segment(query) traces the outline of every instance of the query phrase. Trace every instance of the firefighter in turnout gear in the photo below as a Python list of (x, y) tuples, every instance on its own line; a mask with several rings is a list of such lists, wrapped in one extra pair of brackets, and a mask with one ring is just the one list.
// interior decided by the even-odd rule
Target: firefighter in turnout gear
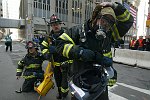
[[(106, 89), (101, 93), (99, 90), (92, 92), (92, 90), (96, 90), (91, 87), (95, 87), (95, 85), (91, 85), (90, 83), (97, 84), (93, 82), (99, 81), (97, 77), (100, 75), (95, 75), (97, 72), (97, 70), (95, 70), (95, 74), (90, 70), (94, 69), (93, 65), (98, 64), (102, 65), (106, 70), (108, 75), (107, 78), (109, 79), (113, 77), (115, 73), (112, 66), (113, 61), (112, 60), (111, 44), (116, 41), (120, 39), (126, 34), (132, 25), (133, 23), (133, 18), (127, 9), (124, 8), (121, 4), (117, 2), (113, 3), (107, 2), (102, 2), (104, 3), (97, 4), (97, 5), (94, 10), (92, 16), (92, 18), (86, 21), (82, 26), (74, 27), (70, 29), (70, 34), (63, 33), (63, 34), (59, 36), (59, 40), (58, 38), (56, 44), (57, 46), (56, 51), (63, 55), (65, 57), (69, 59), (73, 59), (73, 78), (70, 83), (71, 84), (75, 84), (70, 87), (74, 89), (72, 90), (78, 90), (74, 88), (77, 88), (83, 92), (82, 95), (76, 91), (72, 93), (76, 95), (75, 99), (90, 100), (108, 100), (108, 90), (106, 86)], [(86, 84), (87, 87), (83, 89), (81, 79), (82, 77), (82, 81), (86, 81), (89, 85)], [(100, 81), (102, 85), (104, 83), (103, 79)], [(89, 93), (86, 94), (87, 90), (90, 90)], [(112, 79), (112, 85), (114, 81)], [(95, 94), (97, 93), (97, 91), (99, 92), (99, 94)], [(91, 77), (95, 77), (96, 78), (91, 78)], [(99, 88), (101, 87), (96, 87)]]
[(37, 45), (34, 42), (30, 41), (26, 44), (25, 48), (27, 49), (27, 53), (23, 59), (18, 62), (18, 66), (16, 76), (17, 80), (18, 79), (22, 76), (25, 80), (22, 86), (22, 92), (33, 92), (34, 90), (34, 84), (37, 80), (41, 80), (42, 81), (44, 77), (43, 74), (44, 76), (44, 71), (42, 69), (42, 64), (44, 60), (45, 60), (43, 55), (37, 51), (38, 49)]
[(58, 99), (66, 98), (66, 97), (68, 94), (69, 89), (68, 86), (68, 79), (67, 81), (68, 75), (68, 67), (72, 62), (72, 60), (69, 60), (66, 58), (57, 53), (55, 49), (56, 44), (55, 42), (59, 36), (63, 34), (64, 33), (66, 32), (61, 28), (62, 21), (55, 15), (52, 15), (50, 18), (50, 25), (52, 29), (50, 33), (49, 32), (49, 37), (46, 37), (44, 41), (41, 44), (41, 50), (44, 55), (47, 59), (48, 61), (51, 58), (53, 58), (53, 64), (52, 62), (53, 66), (54, 78), (55, 78), (56, 84), (58, 88), (58, 95), (55, 97)]

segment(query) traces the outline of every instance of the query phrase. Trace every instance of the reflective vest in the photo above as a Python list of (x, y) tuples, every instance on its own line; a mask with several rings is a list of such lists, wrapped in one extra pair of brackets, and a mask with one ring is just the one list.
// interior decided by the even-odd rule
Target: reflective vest
[(139, 47), (143, 47), (143, 39), (138, 39), (139, 45)]
[(130, 47), (135, 47), (136, 41), (137, 40), (131, 40), (130, 45)]

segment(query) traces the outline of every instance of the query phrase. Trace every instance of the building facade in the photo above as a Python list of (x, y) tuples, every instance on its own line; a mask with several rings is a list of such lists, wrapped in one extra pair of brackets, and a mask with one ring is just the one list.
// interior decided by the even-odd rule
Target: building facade
[[(0, 17), (3, 17), (3, 9), (2, 0), (0, 0)], [(3, 33), (0, 28), (0, 40), (3, 36)]]
[(26, 37), (32, 37), (33, 33), (38, 33), (38, 32), (46, 30), (45, 22), (44, 22), (43, 18), (46, 18), (47, 21), (49, 21), (50, 16), (54, 14), (58, 16), (64, 23), (65, 25), (62, 26), (65, 28), (69, 28), (73, 26), (78, 25), (82, 23), (86, 20), (87, 20), (91, 17), (92, 13), (93, 10), (96, 4), (94, 3), (97, 2), (108, 2), (112, 1), (113, 2), (117, 2), (115, 1), (122, 3), (122, 0), (21, 0), (20, 5), (20, 18), (22, 19), (26, 19), (26, 28), (25, 33), (27, 34)]
[(0, 17), (3, 17), (3, 7), (2, 0), (0, 0)]
[(65, 28), (69, 28), (76, 25), (83, 23), (83, 22), (91, 17), (93, 9), (95, 5), (96, 0), (21, 0), (20, 5), (20, 18), (22, 19), (26, 19), (26, 26), (25, 33), (27, 34), (26, 37), (32, 37), (33, 33), (42, 31), (46, 30), (45, 22), (44, 22), (43, 18), (46, 18), (47, 21), (49, 21), (50, 16), (54, 14), (58, 16), (64, 23), (63, 27)]
[(43, 17), (47, 18), (47, 20), (49, 19), (51, 15), (55, 14), (56, 15), (65, 23), (65, 26), (62, 27), (68, 27), (68, 28), (82, 23), (86, 20), (90, 18), (91, 16), (91, 14), (93, 10), (93, 8), (95, 4), (93, 1), (94, 0), (34, 0), (34, 8), (33, 6), (34, 19), (35, 29), (39, 29), (38, 25), (43, 22), (42, 19)]

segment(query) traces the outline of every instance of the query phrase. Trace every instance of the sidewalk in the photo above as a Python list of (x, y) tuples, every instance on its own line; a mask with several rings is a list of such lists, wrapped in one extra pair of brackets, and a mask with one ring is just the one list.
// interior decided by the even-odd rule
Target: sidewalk
[[(1, 100), (14, 100), (18, 98), (22, 98), (21, 97), (16, 95), (14, 91), (15, 91), (16, 88), (17, 90), (18, 81), (17, 83), (15, 75), (16, 73), (16, 67), (13, 63), (11, 58), (10, 55), (11, 52), (7, 51), (9, 52), (5, 52), (5, 48), (3, 47), (5, 47), (3, 43), (0, 43), (1, 47), (0, 48), (0, 68), (1, 66), (0, 75), (0, 80), (1, 82), (0, 87), (1, 91), (0, 92), (0, 96)], [(20, 80), (19, 82), (21, 82)]]

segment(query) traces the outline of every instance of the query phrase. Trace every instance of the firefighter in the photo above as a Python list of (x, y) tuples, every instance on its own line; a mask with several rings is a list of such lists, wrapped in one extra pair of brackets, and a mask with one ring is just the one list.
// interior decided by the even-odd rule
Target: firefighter
[[(73, 59), (73, 80), (69, 83), (73, 82), (77, 87), (75, 88), (80, 88), (80, 89), (77, 90), (83, 90), (82, 96), (81, 96), (83, 100), (108, 100), (108, 91), (107, 87), (106, 90), (100, 95), (95, 94), (96, 92), (91, 93), (87, 94), (83, 94), (85, 93), (83, 89), (81, 88), (79, 87), (82, 87), (80, 81), (78, 81), (81, 77), (78, 77), (82, 74), (88, 69), (93, 69), (93, 64), (96, 63), (103, 65), (106, 70), (107, 70), (108, 74), (108, 79), (113, 77), (114, 75), (112, 64), (113, 62), (112, 60), (111, 43), (116, 41), (120, 39), (126, 34), (132, 25), (133, 23), (133, 18), (127, 9), (124, 8), (121, 4), (117, 2), (113, 3), (108, 2), (104, 2), (102, 3), (97, 5), (93, 12), (92, 17), (92, 18), (86, 21), (82, 26), (82, 30), (78, 29), (74, 31), (73, 31), (75, 28), (70, 29), (72, 33), (68, 34), (64, 33), (63, 34), (59, 36), (59, 38), (56, 43), (57, 46), (56, 51), (63, 55), (65, 57), (69, 59)], [(93, 77), (91, 73), (87, 74), (92, 76), (91, 77)], [(77, 97), (79, 97), (80, 93), (79, 92)], [(82, 77), (83, 80), (87, 79)], [(112, 80), (112, 85), (114, 81), (115, 80)], [(73, 84), (72, 87), (76, 87)], [(89, 99), (89, 98), (93, 98), (94, 99)], [(98, 80), (94, 80), (95, 82)], [(87, 77), (87, 75), (84, 76)], [(83, 97), (86, 96), (86, 98)], [(92, 71), (87, 71), (90, 72)], [(86, 88), (85, 91), (87, 90)]]
[(61, 26), (62, 22), (57, 16), (53, 14), (50, 18), (50, 25), (52, 29), (50, 33), (49, 32), (49, 36), (45, 38), (45, 39), (41, 44), (41, 50), (44, 55), (47, 59), (48, 60), (50, 60), (53, 56), (53, 63), (54, 61), (53, 65), (54, 79), (55, 77), (56, 84), (58, 88), (58, 95), (55, 97), (58, 99), (66, 98), (66, 97), (68, 94), (69, 89), (68, 86), (68, 79), (67, 81), (68, 75), (68, 67), (72, 62), (72, 60), (67, 60), (66, 58), (55, 52), (55, 44), (56, 44), (55, 42), (60, 35), (64, 33), (65, 33), (64, 28), (63, 30)]
[(16, 75), (16, 79), (18, 79), (22, 76), (25, 80), (22, 86), (22, 92), (33, 92), (34, 90), (34, 84), (37, 80), (41, 80), (42, 81), (44, 77), (44, 71), (42, 69), (42, 64), (44, 60), (44, 56), (40, 53), (38, 52), (38, 48), (36, 44), (34, 42), (31, 41), (27, 42), (27, 43), (25, 47), (27, 49), (27, 53), (23, 59), (18, 62), (18, 66)]

